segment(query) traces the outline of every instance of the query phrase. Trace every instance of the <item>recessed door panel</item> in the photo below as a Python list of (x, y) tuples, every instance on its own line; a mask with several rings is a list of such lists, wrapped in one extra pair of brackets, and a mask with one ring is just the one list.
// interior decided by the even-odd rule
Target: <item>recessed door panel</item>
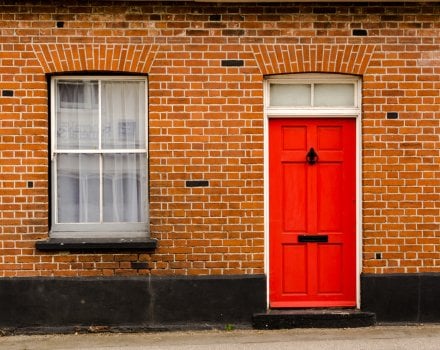
[(285, 232), (301, 232), (307, 229), (306, 217), (307, 218), (306, 212), (307, 208), (306, 206), (307, 198), (307, 184), (306, 167), (301, 163), (283, 163), (282, 183), (284, 190), (282, 194), (283, 198), (282, 205), (283, 206), (282, 210), (284, 217), (283, 219)]
[(283, 150), (302, 150), (306, 148), (307, 144), (307, 126), (287, 126), (282, 128)]
[(321, 126), (317, 128), (318, 134), (318, 146), (320, 150), (342, 150), (342, 146), (343, 126)]
[(317, 196), (318, 204), (317, 208), (318, 212), (317, 217), (319, 231), (328, 232), (340, 231), (342, 227), (343, 200), (341, 195), (344, 190), (342, 181), (343, 177), (342, 174), (343, 168), (340, 162), (327, 162), (329, 163), (319, 165), (317, 180)]
[(342, 253), (343, 249), (342, 244), (320, 244), (318, 247), (318, 294), (322, 295), (328, 293), (337, 293), (339, 294), (343, 292), (343, 281), (344, 279), (342, 275), (343, 271), (342, 263), (343, 259)]
[(270, 267), (269, 271), (270, 305), (276, 307), (356, 306), (356, 210), (355, 119), (271, 119), (269, 123), (269, 211)]
[(306, 294), (307, 290), (307, 268), (306, 270), (307, 262), (307, 254), (305, 245), (301, 245), (285, 244), (283, 247), (283, 274), (293, 276), (289, 279), (284, 279), (284, 283), (282, 289), (283, 294)]

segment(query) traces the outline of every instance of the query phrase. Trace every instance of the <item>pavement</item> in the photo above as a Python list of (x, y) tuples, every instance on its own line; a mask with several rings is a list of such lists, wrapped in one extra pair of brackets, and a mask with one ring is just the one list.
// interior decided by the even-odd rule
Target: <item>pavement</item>
[(314, 349), (323, 350), (377, 350), (397, 349), (396, 350), (440, 349), (440, 325), (430, 324), (429, 325), (397, 326), (379, 326), (363, 328), (337, 329), (302, 329), (280, 330), (222, 330), (179, 332), (122, 333), (73, 334), (61, 335), (57, 334), (47, 335), (17, 335), (0, 337), (0, 350), (71, 350), (76, 349), (111, 350), (139, 350), (143, 349), (150, 350), (180, 349), (187, 350), (214, 349), (261, 350), (297, 349), (304, 350)]

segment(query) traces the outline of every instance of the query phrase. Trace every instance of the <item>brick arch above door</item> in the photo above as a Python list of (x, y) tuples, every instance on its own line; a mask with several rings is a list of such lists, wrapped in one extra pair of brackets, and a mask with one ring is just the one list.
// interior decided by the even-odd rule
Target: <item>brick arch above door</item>
[(364, 74), (375, 51), (375, 45), (366, 44), (358, 45), (341, 44), (341, 45), (324, 45), (317, 44), (305, 45), (295, 45), (283, 44), (275, 45), (257, 44), (251, 46), (262, 75), (308, 72), (341, 73), (359, 75)]
[(33, 45), (35, 54), (42, 68), (45, 73), (67, 72), (90, 71), (105, 71), (135, 73), (148, 73), (151, 67), (158, 45), (124, 44), (63, 44), (47, 43), (49, 44), (37, 44)]

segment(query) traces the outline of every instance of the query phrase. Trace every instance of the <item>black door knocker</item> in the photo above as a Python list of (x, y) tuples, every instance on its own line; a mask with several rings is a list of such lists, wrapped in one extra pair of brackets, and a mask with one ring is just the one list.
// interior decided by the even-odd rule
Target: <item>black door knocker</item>
[(306, 156), (306, 160), (308, 163), (308, 164), (312, 165), (316, 164), (316, 163), (318, 159), (318, 155), (314, 149), (312, 146)]

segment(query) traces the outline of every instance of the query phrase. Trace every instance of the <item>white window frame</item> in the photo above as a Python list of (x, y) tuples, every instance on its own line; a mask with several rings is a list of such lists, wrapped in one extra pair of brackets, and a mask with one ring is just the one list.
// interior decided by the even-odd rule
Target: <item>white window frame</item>
[[(50, 237), (63, 239), (68, 238), (107, 238), (128, 239), (145, 238), (149, 236), (148, 229), (149, 225), (148, 192), (148, 103), (148, 82), (146, 77), (132, 76), (90, 75), (70, 75), (66, 76), (53, 76), (50, 81), (51, 97), (50, 103), (51, 117), (50, 133), (51, 139), (50, 149), (51, 155), (51, 221), (52, 219)], [(145, 222), (134, 222), (82, 223), (57, 223), (58, 206), (57, 195), (57, 154), (143, 154), (145, 162), (145, 171), (142, 177), (144, 180), (144, 192), (143, 197), (145, 198), (143, 208), (145, 216)], [(99, 99), (99, 126), (98, 130), (101, 131), (101, 81), (140, 81), (144, 82), (145, 90), (145, 109), (144, 113), (145, 123), (145, 143), (144, 148), (128, 149), (57, 149), (57, 92), (56, 83), (61, 80), (64, 81), (69, 80), (76, 81), (80, 80), (87, 81), (98, 81), (99, 87), (98, 97)], [(102, 171), (103, 167), (102, 156), (100, 159), (100, 211), (103, 212), (102, 204), (103, 182), (105, 175)], [(99, 132), (99, 145), (101, 145), (101, 132)]]

